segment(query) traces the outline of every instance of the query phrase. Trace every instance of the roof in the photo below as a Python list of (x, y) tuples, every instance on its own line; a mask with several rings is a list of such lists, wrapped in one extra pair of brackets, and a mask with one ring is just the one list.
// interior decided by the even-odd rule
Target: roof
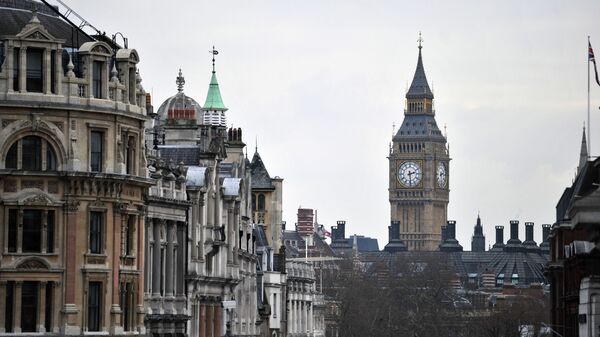
[(430, 141), (446, 142), (445, 138), (442, 134), (438, 127), (435, 119), (433, 115), (426, 115), (424, 114), (420, 115), (406, 114), (401, 126), (394, 137), (394, 140), (419, 139), (426, 139)]
[(350, 245), (353, 245), (355, 237), (357, 246), (359, 252), (374, 251), (379, 251), (379, 248), (377, 239), (361, 236), (355, 235), (351, 235), (347, 240)]
[(406, 98), (424, 98), (433, 99), (434, 95), (430, 89), (428, 84), (423, 65), (421, 51), (422, 46), (419, 46), (419, 52), (417, 65), (413, 79), (410, 87), (406, 95)]
[(207, 167), (191, 166), (188, 168), (187, 175), (186, 186), (199, 187), (204, 187), (206, 184), (206, 175)]
[(225, 111), (228, 109), (224, 106), (221, 95), (215, 72), (213, 70), (206, 99), (203, 109), (206, 110), (216, 110)]
[(48, 7), (40, 3), (29, 0), (21, 0), (17, 1), (5, 0), (0, 0), (0, 36), (13, 36), (17, 34), (28, 24), (32, 17), (31, 9), (34, 3), (38, 6), (38, 18), (41, 23), (54, 38), (66, 40), (62, 47), (72, 47), (77, 48), (86, 42), (95, 41), (78, 28), (63, 20)]
[(201, 148), (197, 146), (171, 146), (159, 145), (160, 154), (161, 158), (167, 160), (171, 160), (176, 164), (182, 163), (187, 166), (198, 166), (202, 152)]
[(224, 192), (223, 191), (224, 196), (238, 196), (240, 192), (241, 178), (226, 178), (223, 180), (223, 184)]
[(253, 229), (253, 235), (256, 239), (256, 243), (257, 247), (264, 247), (269, 246), (269, 245), (266, 234), (264, 229), (264, 225), (262, 224), (257, 224)]
[(256, 151), (252, 159), (251, 166), (251, 189), (274, 189), (271, 178), (258, 152)]

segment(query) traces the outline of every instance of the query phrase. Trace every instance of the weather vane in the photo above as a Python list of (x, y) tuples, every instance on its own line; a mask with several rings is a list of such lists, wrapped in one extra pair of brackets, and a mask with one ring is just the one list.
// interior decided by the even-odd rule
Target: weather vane
[(217, 55), (220, 53), (215, 49), (214, 45), (211, 51), (208, 52), (210, 53), (214, 56), (212, 58), (213, 74), (215, 71), (215, 55)]
[(424, 40), (422, 38), (421, 31), (419, 31), (419, 37), (417, 41), (419, 43), (418, 47), (419, 49), (422, 48), (422, 42), (424, 42)]

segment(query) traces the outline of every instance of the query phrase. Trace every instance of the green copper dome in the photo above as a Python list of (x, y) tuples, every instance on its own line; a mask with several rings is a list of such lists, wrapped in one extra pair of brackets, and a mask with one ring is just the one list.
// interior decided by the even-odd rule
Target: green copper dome
[(218, 110), (225, 111), (228, 109), (224, 105), (221, 96), (215, 72), (213, 71), (206, 100), (202, 110)]

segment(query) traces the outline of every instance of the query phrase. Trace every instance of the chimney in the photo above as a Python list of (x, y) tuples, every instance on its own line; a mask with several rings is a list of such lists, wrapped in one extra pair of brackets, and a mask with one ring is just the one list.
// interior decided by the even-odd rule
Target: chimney
[(528, 250), (532, 250), (530, 249), (536, 250), (539, 248), (534, 240), (534, 223), (532, 222), (525, 222), (525, 233), (526, 239), (523, 243), (523, 245), (527, 247)]
[(498, 250), (499, 248), (501, 251), (504, 246), (503, 240), (503, 236), (504, 226), (495, 226), (496, 234), (496, 242), (493, 246), (493, 250)]
[(505, 248), (505, 250), (512, 251), (519, 251), (523, 248), (521, 240), (519, 238), (519, 221), (517, 220), (510, 220), (510, 238), (507, 242)]
[(384, 251), (391, 253), (401, 252), (407, 250), (406, 246), (400, 237), (400, 221), (392, 221), (388, 228), (389, 238), (388, 244), (384, 247)]
[(450, 220), (446, 223), (445, 235), (445, 239), (439, 247), (440, 251), (451, 252), (458, 252), (463, 250), (463, 248), (456, 239), (455, 237), (456, 225), (456, 221)]
[(281, 225), (282, 231), (285, 231), (286, 229), (286, 221), (282, 221)]
[(337, 221), (337, 230), (339, 237), (337, 238), (341, 239), (345, 239), (345, 226), (346, 222), (344, 221)]
[(548, 242), (551, 229), (551, 225), (549, 224), (543, 224), (542, 227), (542, 242), (540, 245), (540, 249), (541, 247), (542, 251), (548, 253), (549, 251), (550, 246), (549, 241)]

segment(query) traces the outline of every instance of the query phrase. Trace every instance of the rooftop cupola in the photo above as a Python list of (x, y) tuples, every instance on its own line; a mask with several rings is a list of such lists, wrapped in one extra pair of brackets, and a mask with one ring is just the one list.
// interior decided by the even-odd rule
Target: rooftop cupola
[(422, 58), (422, 44), (423, 40), (419, 32), (418, 46), (419, 52), (417, 65), (413, 79), (409, 89), (406, 94), (406, 114), (434, 114), (433, 107), (433, 100), (434, 96), (428, 84), (424, 69)]
[(212, 52), (212, 74), (205, 103), (202, 109), (204, 112), (204, 117), (203, 124), (208, 125), (226, 126), (226, 120), (225, 113), (228, 109), (224, 106), (221, 95), (215, 69), (215, 55), (218, 55), (218, 51), (213, 47)]

